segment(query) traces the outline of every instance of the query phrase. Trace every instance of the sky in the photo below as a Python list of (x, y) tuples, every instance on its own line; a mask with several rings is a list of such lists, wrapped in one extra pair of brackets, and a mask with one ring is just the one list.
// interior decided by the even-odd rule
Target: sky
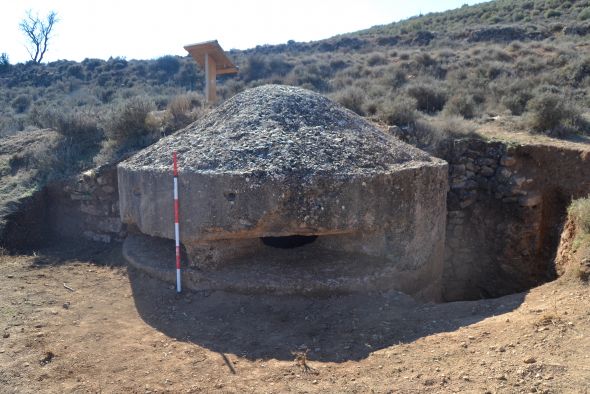
[(165, 1), (93, 0), (5, 0), (0, 3), (0, 53), (7, 53), (11, 63), (23, 62), (30, 59), (25, 47), (27, 41), (18, 26), (29, 9), (44, 19), (51, 9), (57, 12), (58, 18), (44, 61), (53, 61), (63, 59), (80, 61), (86, 58), (124, 57), (128, 59), (151, 59), (166, 55), (186, 55), (183, 45), (217, 39), (224, 49), (248, 49), (257, 45), (285, 43), (289, 40), (307, 42), (326, 38), (400, 20), (417, 15), (457, 8), (464, 4), (475, 4), (483, 0), (415, 0), (411, 1), (395, 0), (293, 0), (289, 1), (273, 0), (169, 0)]

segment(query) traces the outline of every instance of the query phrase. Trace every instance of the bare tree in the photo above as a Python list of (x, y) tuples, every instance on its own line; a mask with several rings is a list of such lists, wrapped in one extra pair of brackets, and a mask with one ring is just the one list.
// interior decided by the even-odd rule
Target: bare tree
[(24, 33), (28, 40), (27, 50), (31, 58), (34, 62), (41, 63), (42, 60), (47, 50), (48, 44), (54, 24), (58, 21), (56, 11), (51, 11), (45, 20), (40, 19), (37, 14), (33, 15), (30, 9), (27, 13), (26, 18), (22, 20), (19, 26), (22, 32)]

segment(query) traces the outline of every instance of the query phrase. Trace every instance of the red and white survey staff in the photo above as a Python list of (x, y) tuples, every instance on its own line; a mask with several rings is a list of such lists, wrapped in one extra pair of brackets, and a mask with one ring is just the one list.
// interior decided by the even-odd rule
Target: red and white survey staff
[(178, 172), (177, 157), (177, 153), (175, 150), (173, 153), (173, 165), (174, 187), (174, 220), (175, 234), (176, 256), (176, 289), (177, 293), (181, 293), (181, 282), (180, 259), (181, 261), (180, 252), (179, 227), (179, 213), (178, 190)]

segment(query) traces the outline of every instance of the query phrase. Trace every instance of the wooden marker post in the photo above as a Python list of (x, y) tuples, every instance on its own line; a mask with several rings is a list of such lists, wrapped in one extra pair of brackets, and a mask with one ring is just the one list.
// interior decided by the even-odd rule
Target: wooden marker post
[(184, 46), (184, 48), (188, 51), (198, 64), (205, 72), (205, 97), (207, 103), (213, 103), (217, 100), (216, 93), (216, 76), (226, 74), (234, 74), (238, 73), (238, 69), (228, 57), (216, 40), (213, 40)]

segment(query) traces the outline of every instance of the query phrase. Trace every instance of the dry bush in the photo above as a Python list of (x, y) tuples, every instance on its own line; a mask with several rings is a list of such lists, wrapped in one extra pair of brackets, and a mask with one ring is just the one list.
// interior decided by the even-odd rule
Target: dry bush
[(348, 87), (336, 93), (334, 96), (335, 101), (347, 108), (355, 112), (360, 115), (364, 115), (364, 107), (366, 99), (366, 95), (365, 91), (358, 87), (351, 86), (353, 87)]
[(404, 85), (407, 81), (407, 75), (404, 70), (397, 66), (389, 66), (385, 71), (385, 75), (381, 79), (380, 83), (385, 86), (388, 86), (394, 88), (398, 88)]
[(470, 94), (464, 92), (457, 94), (453, 95), (447, 102), (444, 108), (444, 112), (446, 115), (457, 116), (461, 116), (466, 119), (470, 119), (474, 117), (476, 113), (476, 104), (473, 98)]
[(31, 99), (29, 95), (20, 94), (22, 95), (18, 95), (12, 102), (11, 105), (15, 112), (18, 113), (22, 113), (26, 111), (29, 107), (31, 103)]
[(572, 201), (568, 209), (568, 216), (574, 223), (577, 231), (572, 246), (572, 252), (576, 254), (580, 264), (573, 265), (573, 276), (587, 283), (590, 279), (590, 196)]
[(393, 100), (389, 100), (381, 104), (380, 108), (378, 110), (380, 119), (390, 125), (407, 126), (412, 125), (415, 123), (417, 116), (417, 101), (412, 97), (403, 94), (396, 96)]
[(135, 96), (120, 103), (112, 107), (105, 126), (107, 139), (103, 142), (101, 150), (94, 158), (94, 163), (97, 165), (116, 162), (120, 160), (128, 154), (144, 147), (158, 140), (161, 135), (160, 131), (161, 123), (160, 118), (151, 114), (155, 109), (155, 104), (152, 99), (144, 96)]
[(475, 128), (471, 123), (459, 117), (449, 116), (439, 116), (437, 117), (428, 117), (418, 118), (411, 126), (401, 130), (401, 139), (411, 144), (431, 152), (436, 152), (442, 149), (450, 138), (473, 136), (475, 135)]
[(477, 135), (476, 134), (476, 128), (474, 124), (460, 117), (444, 115), (445, 116), (439, 116), (431, 119), (431, 124), (438, 132), (447, 137), (451, 136), (455, 138), (463, 138)]
[(382, 65), (384, 65), (388, 63), (388, 61), (382, 54), (378, 53), (372, 53), (367, 59), (367, 65), (371, 67)]
[(170, 119), (164, 127), (165, 132), (171, 132), (184, 127), (198, 119), (203, 113), (203, 98), (201, 95), (194, 93), (186, 93), (188, 94), (179, 95), (173, 98), (168, 105), (167, 111), (170, 115)]
[(526, 109), (527, 104), (533, 96), (529, 88), (527, 83), (523, 81), (518, 81), (511, 85), (506, 93), (502, 95), (502, 97), (500, 101), (503, 106), (510, 110), (511, 114), (518, 116), (522, 114)]
[(197, 108), (202, 108), (204, 101), (204, 97), (198, 93), (192, 92), (188, 93), (174, 97), (170, 102), (168, 106), (169, 110), (173, 116), (180, 116)]
[(100, 124), (100, 120), (96, 110), (91, 108), (83, 108), (70, 110), (58, 109), (54, 107), (34, 107), (29, 115), (30, 122), (41, 128), (52, 128), (67, 138), (69, 143), (75, 145), (82, 151), (92, 150), (98, 148), (100, 141), (104, 138), (104, 134)]
[(190, 98), (185, 95), (181, 95), (173, 98), (168, 105), (168, 110), (174, 118), (180, 118), (186, 115), (192, 108), (191, 102)]
[(567, 68), (567, 73), (568, 73), (567, 77), (572, 80), (579, 84), (583, 82), (585, 79), (590, 78), (590, 57), (585, 57), (576, 61), (572, 63), (572, 65)]
[(570, 130), (566, 130), (568, 126), (572, 126), (580, 115), (573, 105), (566, 100), (563, 96), (555, 93), (539, 93), (528, 102), (527, 107), (529, 114), (529, 124), (533, 130), (541, 132), (549, 132), (554, 135), (561, 135)]
[(575, 200), (572, 202), (568, 209), (568, 214), (574, 221), (577, 227), (584, 233), (590, 235), (590, 194), (588, 197)]
[(417, 80), (410, 83), (406, 89), (407, 94), (417, 100), (417, 109), (427, 113), (434, 113), (442, 110), (447, 100), (448, 93), (445, 85), (438, 81), (424, 79), (426, 80)]
[(112, 109), (111, 116), (107, 123), (108, 125), (106, 131), (108, 139), (124, 145), (135, 146), (142, 146), (148, 141), (154, 141), (154, 130), (146, 121), (149, 113), (155, 109), (155, 105), (152, 99), (141, 96), (137, 96), (121, 103)]

